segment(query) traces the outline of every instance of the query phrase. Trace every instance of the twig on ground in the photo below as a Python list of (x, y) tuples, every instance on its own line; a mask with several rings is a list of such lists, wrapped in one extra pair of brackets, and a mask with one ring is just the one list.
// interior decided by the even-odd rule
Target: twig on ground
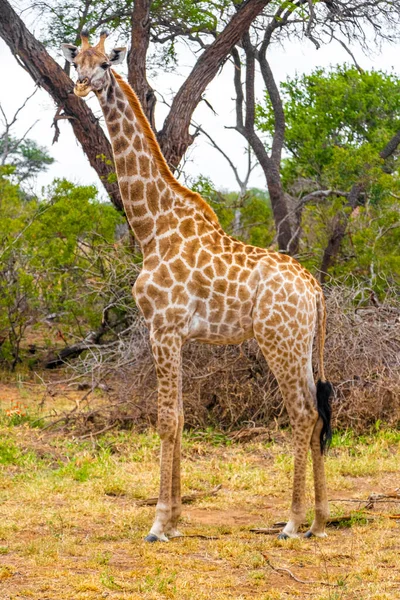
[(202, 534), (186, 534), (182, 537), (189, 538), (197, 538), (210, 540), (214, 540), (219, 539), (219, 536), (209, 536)]
[(368, 510), (373, 508), (375, 503), (381, 502), (390, 503), (400, 503), (400, 488), (396, 488), (393, 492), (379, 494), (373, 493), (370, 494), (367, 499), (353, 498), (344, 498), (330, 499), (329, 502), (345, 502), (354, 503), (365, 504), (364, 508)]
[(269, 528), (252, 528), (251, 527), (250, 532), (260, 534), (270, 534), (272, 535), (280, 532), (281, 528), (282, 527), (273, 527)]
[(339, 587), (339, 584), (332, 583), (314, 580), (303, 580), (295, 576), (289, 569), (280, 567), (275, 567), (271, 562), (267, 554), (262, 553), (262, 555), (268, 565), (273, 571), (277, 572), (286, 573), (293, 579), (297, 582), (302, 584), (315, 585), (320, 585), (332, 587)]
[(94, 437), (106, 432), (112, 429), (118, 425), (118, 420), (116, 421), (110, 425), (105, 427), (100, 430), (95, 432), (91, 432), (87, 434), (81, 436), (77, 439), (82, 440)]

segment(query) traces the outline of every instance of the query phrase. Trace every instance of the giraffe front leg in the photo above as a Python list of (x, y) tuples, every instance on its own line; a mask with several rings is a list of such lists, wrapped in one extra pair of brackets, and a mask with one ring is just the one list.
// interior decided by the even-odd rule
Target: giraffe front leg
[[(160, 486), (155, 519), (150, 531), (145, 540), (149, 542), (162, 541), (168, 541), (167, 533), (170, 533), (172, 520), (175, 520), (178, 504), (180, 513), (180, 433), (178, 432), (180, 423), (179, 412), (181, 377), (181, 339), (171, 334), (164, 334), (160, 336), (152, 336), (152, 346), (156, 367), (158, 383), (158, 431), (161, 441), (160, 480)], [(179, 501), (176, 500), (179, 494)]]
[(175, 442), (173, 460), (172, 483), (172, 504), (171, 519), (167, 527), (166, 535), (170, 539), (177, 537), (182, 537), (182, 535), (178, 529), (178, 524), (182, 509), (181, 498), (181, 445), (184, 420), (182, 393), (182, 370), (179, 371), (178, 392), (178, 410), (179, 414), (177, 432)]
[(178, 529), (178, 523), (182, 511), (181, 494), (181, 443), (184, 420), (183, 412), (182, 411), (178, 418), (178, 423), (177, 432), (175, 440), (173, 460), (172, 481), (172, 503), (171, 518), (167, 526), (166, 532), (166, 536), (170, 539), (177, 537), (182, 537), (183, 535)]

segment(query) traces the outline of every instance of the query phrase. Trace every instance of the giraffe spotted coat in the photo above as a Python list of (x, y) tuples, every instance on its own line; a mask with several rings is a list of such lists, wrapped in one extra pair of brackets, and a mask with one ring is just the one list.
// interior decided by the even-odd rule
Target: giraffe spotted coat
[(324, 382), (323, 353), (325, 330), (325, 306), (321, 288), (312, 275), (291, 257), (248, 245), (229, 236), (221, 228), (214, 212), (198, 194), (187, 189), (174, 178), (163, 157), (153, 132), (132, 89), (118, 74), (108, 67), (119, 61), (125, 49), (117, 48), (107, 57), (104, 48), (104, 35), (96, 47), (91, 48), (83, 35), (83, 48), (79, 53), (72, 45), (64, 45), (64, 54), (77, 66), (78, 78), (74, 93), (85, 97), (92, 89), (99, 99), (112, 143), (118, 180), (126, 216), (143, 253), (143, 267), (133, 289), (133, 294), (147, 324), (158, 378), (158, 429), (161, 439), (161, 467), (160, 490), (155, 519), (147, 541), (165, 540), (179, 534), (177, 527), (181, 509), (180, 471), (181, 437), (184, 419), (182, 401), (181, 350), (187, 340), (218, 344), (237, 344), (254, 336), (279, 384), (292, 425), (295, 460), (291, 516), (280, 537), (295, 537), (299, 526), (305, 518), (305, 478), (308, 447), (312, 451), (315, 491), (315, 518), (308, 535), (324, 536), (328, 508), (323, 460), (320, 445), (323, 422), (318, 413), (317, 393), (312, 370), (312, 351), (314, 335), (318, 332), (320, 378)]

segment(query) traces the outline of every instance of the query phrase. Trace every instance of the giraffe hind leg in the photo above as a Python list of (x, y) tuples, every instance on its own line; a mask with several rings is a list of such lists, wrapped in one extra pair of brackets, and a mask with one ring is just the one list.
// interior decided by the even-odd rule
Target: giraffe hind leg
[(312, 330), (301, 340), (300, 347), (281, 337), (267, 321), (254, 321), (254, 331), (256, 339), (271, 370), (277, 379), (289, 417), (292, 428), (292, 436), (294, 452), (294, 470), (291, 509), (289, 520), (280, 535), (280, 540), (298, 536), (298, 529), (305, 519), (305, 491), (307, 460), (308, 453), (313, 433), (318, 417), (315, 398), (312, 389), (314, 385), (311, 366)]
[(311, 443), (311, 447), (313, 466), (315, 497), (315, 515), (314, 520), (309, 530), (305, 535), (306, 539), (313, 536), (320, 537), (326, 537), (325, 528), (326, 522), (329, 515), (329, 509), (326, 486), (326, 481), (323, 455), (331, 440), (332, 435), (330, 422), (331, 420), (331, 413), (330, 398), (332, 391), (331, 383), (318, 381), (316, 392), (316, 396), (319, 418), (315, 426), (312, 436)]

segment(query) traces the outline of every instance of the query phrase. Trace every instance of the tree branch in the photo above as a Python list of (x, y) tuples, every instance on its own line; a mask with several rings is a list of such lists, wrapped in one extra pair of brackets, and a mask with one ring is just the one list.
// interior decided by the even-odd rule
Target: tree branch
[(5, 41), (15, 56), (19, 58), (34, 81), (49, 93), (57, 105), (63, 107), (65, 115), (72, 118), (68, 119), (72, 126), (75, 134), (89, 160), (91, 166), (95, 169), (101, 180), (113, 203), (118, 209), (122, 210), (122, 204), (118, 184), (109, 182), (109, 176), (114, 173), (113, 158), (111, 146), (94, 114), (84, 102), (72, 93), (73, 83), (63, 70), (51, 57), (41, 43), (36, 40), (10, 5), (6, 0), (0, 0), (0, 35)]
[(266, 57), (266, 47), (263, 52), (259, 52), (257, 56), (259, 61), (262, 76), (273, 108), (275, 125), (271, 151), (271, 158), (273, 162), (280, 165), (282, 149), (283, 147), (285, 131), (285, 117), (281, 97), (271, 69)]
[(155, 129), (155, 114), (156, 97), (153, 88), (149, 85), (146, 75), (146, 58), (149, 44), (150, 34), (150, 9), (152, 0), (135, 0), (131, 20), (132, 25), (131, 32), (131, 48), (128, 55), (128, 81), (138, 96), (144, 111), (154, 131)]
[(170, 112), (166, 119), (162, 130), (159, 134), (158, 138), (165, 157), (170, 165), (175, 168), (189, 145), (193, 142), (193, 137), (189, 132), (191, 117), (200, 100), (205, 89), (215, 76), (232, 49), (248, 29), (253, 20), (261, 13), (265, 6), (269, 4), (270, 0), (248, 0), (243, 3), (222, 32), (200, 57), (189, 76), (176, 95), (173, 101)]
[(400, 131), (398, 131), (391, 139), (381, 151), (379, 155), (381, 158), (385, 160), (389, 158), (397, 149), (400, 143)]

